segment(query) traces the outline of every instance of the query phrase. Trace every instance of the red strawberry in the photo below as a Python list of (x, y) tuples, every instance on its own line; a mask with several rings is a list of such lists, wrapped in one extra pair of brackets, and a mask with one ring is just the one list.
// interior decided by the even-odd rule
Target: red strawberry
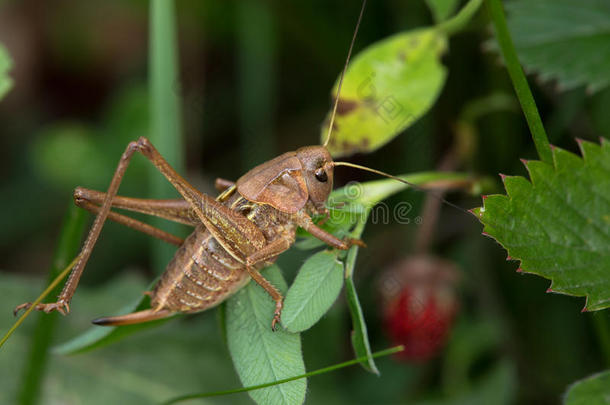
[(458, 270), (451, 262), (430, 256), (420, 255), (407, 258), (392, 266), (382, 277), (381, 288), (383, 307), (383, 318), (385, 331), (394, 344), (405, 345), (405, 350), (397, 355), (401, 359), (407, 361), (422, 362), (428, 360), (440, 351), (447, 339), (459, 306), (456, 290), (459, 274)]

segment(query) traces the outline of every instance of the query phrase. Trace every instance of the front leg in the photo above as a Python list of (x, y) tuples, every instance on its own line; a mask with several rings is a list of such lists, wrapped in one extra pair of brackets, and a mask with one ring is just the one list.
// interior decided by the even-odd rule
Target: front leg
[(355, 239), (347, 237), (343, 239), (340, 239), (317, 226), (308, 215), (304, 213), (299, 213), (296, 218), (296, 223), (312, 235), (332, 247), (343, 250), (348, 250), (351, 246), (356, 245), (363, 247), (367, 247), (365, 243), (359, 239)]

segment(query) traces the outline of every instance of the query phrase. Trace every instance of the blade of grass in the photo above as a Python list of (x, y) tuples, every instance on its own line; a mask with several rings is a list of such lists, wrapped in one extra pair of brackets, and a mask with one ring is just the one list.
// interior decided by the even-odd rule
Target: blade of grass
[[(149, 138), (153, 144), (163, 155), (168, 162), (180, 173), (184, 172), (182, 139), (181, 134), (181, 111), (179, 98), (180, 88), (178, 70), (174, 2), (165, 0), (152, 0), (150, 4), (149, 80), (150, 96), (150, 129)], [(155, 167), (150, 168), (150, 194), (152, 198), (175, 198), (176, 192)], [(161, 273), (174, 254), (175, 248), (161, 241), (154, 240), (152, 247), (152, 262), (157, 273)], [(177, 224), (168, 224), (164, 220), (153, 219), (153, 226), (161, 226), (171, 233), (180, 233), (181, 226)]]
[[(355, 359), (316, 370), (300, 375), (264, 384), (236, 389), (211, 392), (186, 395), (170, 399), (162, 403), (162, 405), (169, 405), (188, 400), (193, 399), (203, 398), (226, 395), (245, 392), (268, 387), (285, 383), (304, 378), (308, 378), (314, 376), (334, 371), (343, 368), (354, 365), (367, 360), (366, 357), (355, 358)], [(400, 352), (404, 350), (403, 345), (390, 348), (372, 354), (373, 359), (374, 358), (385, 356)]]
[(275, 105), (275, 74), (276, 34), (271, 4), (255, 0), (244, 0), (237, 3), (238, 29), (238, 45), (237, 50), (238, 72), (241, 162), (243, 170), (248, 170), (264, 161), (268, 160), (274, 156), (275, 152), (273, 145), (273, 128)]
[(67, 276), (72, 268), (76, 262), (77, 258), (75, 258), (51, 283), (39, 296), (14, 324), (0, 340), (0, 348), (4, 345), (9, 338), (24, 321), (40, 302), (47, 297), (52, 290), (56, 288), (61, 281)]
[(47, 297), (52, 290), (56, 288), (61, 281), (66, 277), (76, 262), (76, 257), (52, 282), (39, 296), (32, 304), (13, 325), (5, 335), (0, 340), (0, 347), (2, 347), (10, 337), (29, 315), (41, 301)]
[[(21, 404), (34, 404), (38, 402), (41, 386), (48, 361), (48, 354), (59, 314), (53, 313), (51, 314), (39, 314), (31, 343), (30, 350), (17, 393), (18, 397), (17, 402)], [(67, 262), (77, 255), (80, 247), (82, 235), (84, 231), (86, 214), (84, 210), (78, 208), (71, 201), (64, 218), (62, 227), (49, 274), (50, 285), (37, 301), (39, 302), (47, 295), (55, 296), (59, 294), (60, 290), (59, 282), (67, 275), (75, 262), (74, 260), (66, 269)], [(33, 305), (29, 312), (23, 314), (14, 327), (15, 329), (33, 309)], [(5, 342), (3, 338), (0, 346)]]
[(519, 62), (514, 45), (507, 26), (503, 7), (500, 0), (486, 0), (488, 10), (495, 28), (496, 37), (504, 58), (508, 72), (513, 84), (516, 93), (526, 118), (536, 149), (541, 160), (549, 164), (553, 164), (552, 155), (549, 142), (530, 88), (522, 68)]

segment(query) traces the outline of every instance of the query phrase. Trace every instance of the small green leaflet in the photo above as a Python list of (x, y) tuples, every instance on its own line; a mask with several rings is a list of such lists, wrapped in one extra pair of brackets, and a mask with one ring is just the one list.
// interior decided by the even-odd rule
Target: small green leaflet
[[(271, 329), (271, 323), (276, 305), (265, 290), (253, 281), (228, 300), (226, 307), (226, 322), (228, 346), (236, 369), (244, 387), (271, 382), (305, 373), (299, 334), (288, 333), (280, 328), (274, 333)], [(249, 392), (254, 401), (262, 405), (269, 404), (288, 405), (304, 403), (306, 391), (306, 378)], [(283, 293), (288, 289), (278, 267), (275, 265), (263, 270), (263, 276)]]
[(521, 62), (528, 70), (538, 73), (543, 80), (557, 79), (560, 87), (566, 89), (586, 85), (592, 93), (610, 84), (610, 2), (603, 0), (516, 0), (506, 3), (507, 19), (508, 26)]
[[(412, 124), (431, 108), (443, 87), (447, 73), (445, 68), (440, 62), (440, 58), (447, 48), (447, 38), (441, 30), (434, 28), (423, 28), (394, 35), (368, 47), (354, 58), (345, 74), (332, 134), (327, 147), (333, 156), (343, 156), (358, 152), (371, 152), (384, 145)], [(330, 118), (330, 112), (321, 131), (322, 144), (326, 140)], [(338, 82), (331, 91), (335, 100), (337, 92)]]
[(610, 370), (606, 370), (606, 371), (590, 376), (573, 384), (568, 388), (563, 401), (564, 405), (590, 405), (595, 404), (606, 405), (610, 404)]
[(484, 225), (484, 232), (495, 239), (507, 250), (511, 259), (520, 260), (522, 271), (539, 275), (552, 280), (550, 292), (587, 297), (585, 310), (598, 310), (610, 307), (610, 144), (603, 138), (600, 145), (579, 140), (583, 158), (559, 148), (552, 148), (554, 166), (538, 161), (525, 162), (530, 175), (531, 182), (520, 176), (504, 177), (504, 184), (508, 195), (491, 195), (484, 199), (484, 207), (472, 210)]
[(282, 315), (282, 325), (290, 332), (300, 332), (311, 328), (327, 312), (336, 300), (343, 285), (343, 264), (337, 259), (338, 250), (319, 252), (309, 257), (300, 269), (294, 281), (286, 295)]

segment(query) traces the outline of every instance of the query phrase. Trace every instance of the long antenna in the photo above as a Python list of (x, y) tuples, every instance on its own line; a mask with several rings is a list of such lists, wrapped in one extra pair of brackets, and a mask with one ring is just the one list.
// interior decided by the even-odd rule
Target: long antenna
[(338, 105), (340, 93), (343, 81), (351, 56), (352, 51), (358, 31), (363, 15), (365, 8), (367, 0), (363, 0), (361, 9), (354, 32), (348, 52), (347, 58), (339, 80), (337, 91), (330, 120), (328, 131), (325, 141), (323, 145), (325, 147), (328, 145), (332, 131)]
[(371, 172), (382, 176), (387, 177), (400, 182), (420, 191), (425, 192), (426, 194), (434, 196), (439, 199), (443, 202), (465, 213), (470, 214), (467, 210), (447, 200), (441, 196), (432, 192), (428, 189), (419, 186), (415, 184), (405, 180), (401, 178), (378, 170), (355, 164), (347, 162), (332, 162), (333, 166), (345, 166)]

